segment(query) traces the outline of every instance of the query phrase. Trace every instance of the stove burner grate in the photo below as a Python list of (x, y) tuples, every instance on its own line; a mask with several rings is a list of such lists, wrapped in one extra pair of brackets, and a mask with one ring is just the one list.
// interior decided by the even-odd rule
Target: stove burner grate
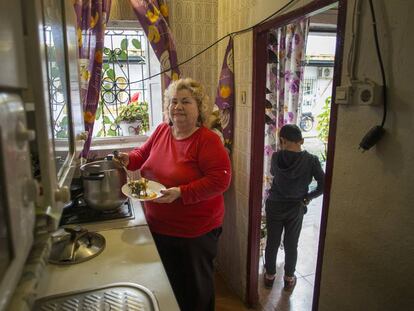
[(60, 222), (60, 226), (73, 224), (77, 224), (93, 222), (127, 218), (133, 217), (132, 208), (129, 200), (126, 200), (119, 208), (112, 210), (102, 211), (90, 208), (82, 198), (75, 200), (64, 208)]

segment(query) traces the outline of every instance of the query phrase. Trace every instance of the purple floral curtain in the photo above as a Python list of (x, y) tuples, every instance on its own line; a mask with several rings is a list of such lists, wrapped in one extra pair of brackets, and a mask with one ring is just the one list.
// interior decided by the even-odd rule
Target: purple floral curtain
[(172, 34), (168, 25), (168, 8), (165, 1), (161, 0), (130, 0), (131, 4), (140, 24), (145, 32), (156, 55), (160, 62), (163, 71), (169, 68), (173, 68), (164, 74), (164, 86), (167, 87), (172, 80), (178, 80), (180, 73), (179, 69), (177, 66), (177, 55)]
[(168, 6), (165, 0), (154, 0), (154, 2), (157, 7), (160, 11), (162, 15), (167, 23), (167, 24), (169, 23), (168, 16), (169, 18), (169, 13)]
[(77, 32), (79, 51), (80, 85), (80, 93), (84, 111), (84, 117), (85, 129), (89, 134), (83, 150), (80, 157), (86, 158), (89, 151), (92, 137), (96, 111), (97, 110), (100, 91), (101, 79), (103, 56), (104, 40), (106, 25), (109, 19), (111, 0), (74, 0), (74, 7), (77, 18)]
[(233, 140), (233, 134), (234, 130), (233, 126), (234, 112), (234, 72), (233, 49), (233, 37), (230, 37), (224, 57), (222, 68), (221, 70), (215, 103), (219, 109), (222, 132), (225, 147), (231, 152)]
[(274, 30), (269, 32), (268, 41), (268, 54), (266, 102), (265, 130), (264, 171), (264, 192), (263, 196), (264, 200), (267, 198), (272, 179), (270, 172), (270, 165), (272, 153), (279, 149), (278, 134), (281, 127), (285, 124), (296, 124), (299, 104), (301, 100), (301, 84), (303, 76), (306, 42), (309, 29), (309, 19), (304, 19)]

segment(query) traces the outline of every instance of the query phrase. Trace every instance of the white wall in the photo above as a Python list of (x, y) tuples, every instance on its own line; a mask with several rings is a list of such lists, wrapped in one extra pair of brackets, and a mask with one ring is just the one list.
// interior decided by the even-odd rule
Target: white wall
[[(414, 169), (413, 126), (414, 112), (412, 79), (414, 66), (413, 55), (414, 42), (413, 37), (414, 19), (411, 15), (414, 9), (414, 2), (406, 0), (373, 0), (376, 11), (381, 49), (389, 86), (389, 110), (386, 126), (387, 134), (377, 146), (364, 153), (358, 152), (358, 144), (367, 130), (381, 121), (382, 107), (339, 106), (334, 169), (323, 269), (319, 310), (408, 310), (414, 306), (414, 296), (412, 292), (414, 285), (414, 220)], [(374, 45), (368, 1), (363, 1), (362, 12), (360, 57), (357, 66), (357, 73), (360, 78), (368, 77), (380, 83), (380, 73)], [(350, 20), (354, 1), (348, 1), (348, 12), (345, 51), (346, 56), (350, 40)]]

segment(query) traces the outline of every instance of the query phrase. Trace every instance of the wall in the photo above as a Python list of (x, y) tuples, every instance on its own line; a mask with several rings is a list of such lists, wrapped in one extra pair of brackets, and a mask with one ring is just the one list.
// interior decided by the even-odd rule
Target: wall
[[(213, 43), (217, 37), (217, 0), (169, 0), (167, 2), (170, 12), (170, 26), (173, 33), (176, 45), (178, 60), (180, 63), (188, 59)], [(217, 47), (215, 46), (186, 64), (180, 67), (182, 77), (191, 77), (199, 81), (204, 85), (212, 103), (214, 103), (218, 80), (217, 65)]]
[[(414, 5), (411, 1), (375, 1), (382, 50), (389, 82), (389, 101), (390, 107), (386, 128), (388, 133), (378, 145), (366, 153), (361, 153), (357, 148), (360, 140), (367, 130), (381, 121), (382, 107), (343, 106), (339, 107), (334, 171), (320, 297), (320, 310), (404, 310), (414, 303), (408, 292), (414, 286), (412, 262), (414, 262), (413, 245), (414, 228), (412, 207), (414, 199), (412, 188), (414, 184), (413, 167), (414, 150), (412, 146), (413, 106), (409, 99), (414, 98), (414, 90), (410, 85), (414, 65), (411, 53), (414, 44), (411, 32), (414, 21), (409, 14)], [(249, 182), (251, 97), (252, 43), (251, 33), (235, 37), (236, 109), (235, 127), (236, 131), (233, 159), (234, 177), (232, 188), (227, 199), (225, 224), (218, 260), (220, 269), (226, 271), (226, 278), (231, 287), (243, 298), (245, 293), (248, 209), (248, 186)], [(218, 37), (253, 24), (284, 5), (285, 1), (234, 1), (220, 0), (218, 4)], [(357, 67), (360, 78), (368, 77), (380, 82), (380, 73), (374, 47), (370, 17), (367, 13), (367, 1), (363, 1), (364, 10), (362, 14), (360, 58)], [(350, 41), (350, 19), (353, 3), (349, 0), (345, 55)], [(223, 53), (225, 43), (219, 47), (218, 66), (222, 66), (220, 58)], [(240, 99), (243, 91), (247, 93), (245, 105)], [(299, 1), (296, 7), (305, 5), (309, 1)]]
[[(413, 74), (414, 64), (412, 53), (414, 46), (413, 36), (411, 30), (414, 26), (414, 20), (409, 12), (413, 11), (414, 5), (412, 1), (397, 0), (393, 1), (377, 0), (374, 4), (376, 11), (380, 44), (389, 86), (389, 110), (386, 126), (387, 134), (377, 146), (364, 153), (358, 152), (358, 144), (367, 130), (381, 121), (382, 107), (339, 106), (333, 179), (330, 203), (321, 287), (319, 310), (407, 310), (414, 305), (414, 297), (411, 292), (414, 287), (413, 272), (414, 252), (414, 227), (413, 214), (414, 193), (413, 189), (414, 181), (413, 171), (414, 149), (412, 145), (414, 111), (413, 106), (414, 91), (411, 78)], [(375, 50), (368, 1), (363, 1), (362, 10), (360, 57), (356, 67), (359, 78), (369, 77), (377, 82), (381, 81), (379, 68)], [(351, 15), (354, 2), (349, 0), (345, 48), (344, 55), (347, 55), (350, 39)]]
[[(223, 234), (220, 241), (218, 257), (218, 268), (222, 273), (226, 282), (241, 299), (245, 300), (246, 287), (249, 208), (248, 204), (249, 196), (250, 162), (251, 152), (251, 120), (252, 98), (252, 78), (253, 40), (252, 31), (234, 37), (234, 45), (235, 79), (236, 84), (235, 91), (236, 98), (235, 109), (235, 127), (234, 148), (232, 157), (233, 171), (233, 180), (231, 188), (226, 194), (226, 211)], [(218, 38), (232, 32), (247, 28), (264, 19), (284, 5), (287, 1), (263, 0), (218, 0)], [(228, 40), (223, 40), (219, 46), (218, 53), (218, 68), (221, 68), (223, 57)], [(310, 1), (297, 1), (296, 5), (288, 9), (294, 9)], [(241, 99), (242, 94), (246, 94), (244, 103)]]

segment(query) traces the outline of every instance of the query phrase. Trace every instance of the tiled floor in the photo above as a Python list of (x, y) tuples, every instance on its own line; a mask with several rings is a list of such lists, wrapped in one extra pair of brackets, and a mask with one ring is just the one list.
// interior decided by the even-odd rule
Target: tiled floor
[[(263, 260), (260, 261), (259, 274), (259, 286), (260, 306), (255, 310), (270, 311), (310, 311), (312, 306), (312, 301), (314, 280), (316, 264), (319, 230), (321, 216), (322, 196), (311, 202), (308, 208), (308, 212), (305, 216), (302, 228), (301, 236), (299, 241), (298, 258), (296, 273), (298, 279), (296, 287), (292, 293), (288, 293), (283, 290), (283, 272), (284, 254), (283, 250), (279, 250), (277, 262), (277, 277), (272, 289), (268, 289), (263, 286)], [(228, 289), (219, 275), (217, 275), (216, 282), (216, 311), (240, 311), (251, 310), (246, 307), (239, 298)]]

